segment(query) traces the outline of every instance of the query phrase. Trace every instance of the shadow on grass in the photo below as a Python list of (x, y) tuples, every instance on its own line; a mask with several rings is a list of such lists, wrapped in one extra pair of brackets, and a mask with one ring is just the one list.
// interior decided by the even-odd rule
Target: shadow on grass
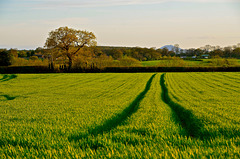
[(0, 82), (8, 81), (12, 79), (17, 78), (17, 75), (13, 74), (9, 75), (4, 74), (6, 75), (3, 75), (2, 79), (0, 79)]
[(150, 88), (152, 81), (156, 74), (155, 74), (153, 75), (152, 75), (150, 79), (149, 79), (143, 92), (141, 92), (131, 104), (120, 113), (105, 121), (104, 123), (93, 128), (89, 128), (87, 133), (85, 133), (74, 135), (69, 136), (69, 141), (77, 141), (83, 138), (88, 138), (88, 136), (96, 136), (99, 134), (103, 134), (104, 132), (108, 132), (112, 129), (113, 129), (119, 125), (120, 125), (129, 117), (138, 110), (139, 106), (140, 103)]

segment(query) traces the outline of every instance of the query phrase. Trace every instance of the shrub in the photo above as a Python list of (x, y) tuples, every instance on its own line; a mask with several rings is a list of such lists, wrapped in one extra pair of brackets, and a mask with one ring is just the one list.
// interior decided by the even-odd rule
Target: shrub
[(119, 63), (119, 66), (129, 66), (127, 67), (134, 66), (141, 66), (141, 65), (140, 61), (137, 60), (133, 58), (125, 56), (126, 57), (124, 57), (120, 59), (118, 59)]
[(106, 67), (110, 67), (114, 65), (114, 61), (112, 57), (110, 56), (104, 55), (99, 56), (101, 57), (96, 58), (93, 60), (94, 64), (95, 67), (99, 69), (102, 69)]
[(165, 60), (161, 60), (158, 64), (157, 66), (160, 67), (182, 67), (186, 66), (186, 62), (182, 59), (178, 57), (171, 57), (173, 58), (169, 58)]
[(29, 59), (19, 58), (13, 58), (12, 61), (12, 66), (48, 66), (48, 60), (44, 59), (45, 60), (38, 60), (40, 59), (36, 60), (30, 60), (32, 59), (27, 60)]
[(230, 59), (225, 58), (221, 58), (220, 57), (212, 59), (211, 59), (210, 63), (214, 66), (234, 66), (239, 65), (238, 60), (233, 58), (228, 58)]

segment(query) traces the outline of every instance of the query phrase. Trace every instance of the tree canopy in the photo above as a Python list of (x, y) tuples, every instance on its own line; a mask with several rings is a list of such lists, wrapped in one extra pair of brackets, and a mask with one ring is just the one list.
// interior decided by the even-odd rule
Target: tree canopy
[(71, 69), (73, 57), (79, 52), (79, 50), (85, 46), (95, 46), (96, 44), (96, 39), (95, 35), (91, 32), (87, 31), (78, 30), (66, 27), (61, 27), (51, 32), (50, 32), (48, 37), (45, 43), (45, 47), (49, 49), (57, 48), (57, 49), (61, 50), (62, 54), (66, 56), (68, 58), (69, 62), (69, 69)]

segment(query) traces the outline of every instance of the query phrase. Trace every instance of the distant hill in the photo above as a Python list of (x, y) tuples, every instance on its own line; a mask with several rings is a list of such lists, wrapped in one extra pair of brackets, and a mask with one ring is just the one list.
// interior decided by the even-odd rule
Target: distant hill
[(166, 45), (160, 48), (161, 49), (166, 48), (170, 51), (173, 51), (174, 50), (174, 46), (172, 45)]
[[(170, 51), (174, 51), (174, 46), (172, 45), (164, 45), (166, 46), (162, 46), (160, 49), (166, 48)], [(180, 51), (181, 49), (184, 54), (186, 51), (187, 50), (179, 48)]]

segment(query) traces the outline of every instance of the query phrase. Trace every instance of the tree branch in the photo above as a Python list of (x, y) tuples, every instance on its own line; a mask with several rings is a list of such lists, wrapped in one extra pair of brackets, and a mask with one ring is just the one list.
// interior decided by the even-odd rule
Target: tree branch
[(87, 43), (88, 42), (84, 42), (81, 46), (79, 46), (77, 50), (74, 52), (73, 53), (74, 56), (82, 47), (84, 47)]

